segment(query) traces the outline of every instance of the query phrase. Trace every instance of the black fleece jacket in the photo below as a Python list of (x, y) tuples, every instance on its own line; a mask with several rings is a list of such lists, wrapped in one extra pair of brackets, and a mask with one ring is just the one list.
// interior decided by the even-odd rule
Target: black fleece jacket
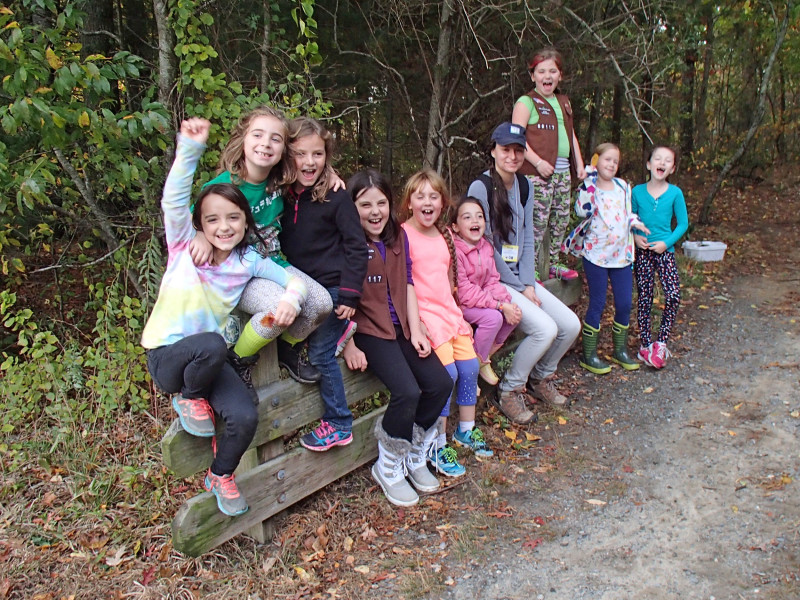
[(349, 193), (343, 190), (328, 192), (324, 202), (312, 202), (311, 188), (307, 188), (298, 194), (290, 189), (284, 196), (285, 208), (281, 220), (282, 230), (279, 237), (282, 250), (290, 264), (304, 272), (325, 287), (339, 286), (339, 304), (354, 308), (358, 305), (367, 268), (367, 248), (358, 213)]

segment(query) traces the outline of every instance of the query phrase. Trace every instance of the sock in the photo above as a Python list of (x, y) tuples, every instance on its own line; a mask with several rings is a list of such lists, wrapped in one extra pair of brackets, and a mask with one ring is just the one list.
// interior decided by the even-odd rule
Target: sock
[(435, 444), (437, 449), (440, 449), (444, 447), (447, 443), (446, 435), (445, 433), (441, 433), (437, 436)]
[(246, 357), (256, 354), (262, 348), (268, 344), (271, 340), (263, 338), (257, 333), (249, 321), (245, 326), (234, 347), (234, 352), (240, 357)]
[(279, 339), (285, 342), (292, 346), (293, 346), (302, 341), (301, 339), (298, 339), (288, 334), (285, 330), (281, 335)]
[(473, 430), (475, 425), (475, 421), (460, 421), (459, 424), (459, 430), (463, 433)]

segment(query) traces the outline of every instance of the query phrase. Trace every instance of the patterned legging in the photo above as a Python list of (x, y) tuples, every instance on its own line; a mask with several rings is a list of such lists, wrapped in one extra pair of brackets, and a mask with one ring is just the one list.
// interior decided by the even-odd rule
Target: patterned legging
[(654, 298), (655, 275), (657, 271), (664, 293), (665, 299), (665, 307), (662, 314), (660, 326), (656, 341), (666, 343), (670, 336), (672, 327), (675, 321), (680, 303), (680, 281), (674, 253), (667, 251), (659, 254), (647, 249), (641, 249), (637, 248), (634, 269), (638, 291), (637, 310), (637, 316), (640, 333), (641, 344), (644, 348), (652, 343), (651, 324), (651, 311)]

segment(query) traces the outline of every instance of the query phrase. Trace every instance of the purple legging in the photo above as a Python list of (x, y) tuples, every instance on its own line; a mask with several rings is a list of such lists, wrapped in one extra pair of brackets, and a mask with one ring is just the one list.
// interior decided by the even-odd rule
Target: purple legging
[(662, 314), (660, 326), (656, 341), (666, 343), (670, 336), (672, 327), (675, 321), (680, 303), (680, 281), (674, 253), (667, 251), (659, 254), (647, 249), (641, 249), (637, 248), (634, 269), (637, 285), (638, 294), (637, 307), (637, 316), (640, 333), (641, 345), (645, 347), (652, 343), (651, 324), (651, 313), (654, 296), (655, 275), (657, 271), (664, 293), (665, 299), (665, 307)]
[(513, 330), (515, 326), (506, 322), (502, 312), (491, 308), (479, 308), (461, 307), (465, 320), (476, 327), (473, 338), (473, 344), (477, 355), (482, 362), (486, 362), (492, 347), (495, 344), (499, 345), (504, 343)]

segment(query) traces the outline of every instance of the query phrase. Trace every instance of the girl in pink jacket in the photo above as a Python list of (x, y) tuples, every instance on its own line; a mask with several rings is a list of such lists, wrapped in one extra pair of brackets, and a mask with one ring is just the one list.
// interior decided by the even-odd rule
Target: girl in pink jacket
[(490, 358), (502, 345), (521, 319), (521, 309), (511, 302), (511, 296), (502, 284), (494, 260), (494, 249), (491, 243), (484, 238), (485, 228), (485, 217), (480, 201), (471, 197), (464, 197), (457, 204), (452, 227), (456, 234), (454, 241), (458, 265), (458, 298), (465, 320), (476, 327), (473, 340), (475, 350), (481, 363), (479, 374), (482, 379), (491, 385), (496, 385), (499, 379), (492, 369)]

